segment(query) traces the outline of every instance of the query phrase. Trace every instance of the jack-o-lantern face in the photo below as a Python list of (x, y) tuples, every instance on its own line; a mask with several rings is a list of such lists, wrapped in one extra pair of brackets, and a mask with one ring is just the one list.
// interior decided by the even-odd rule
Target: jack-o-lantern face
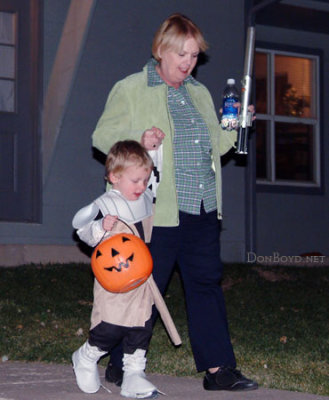
[(92, 269), (97, 280), (106, 290), (117, 293), (129, 291), (139, 286), (146, 281), (152, 272), (153, 262), (151, 255), (147, 246), (139, 237), (131, 234), (117, 234), (99, 244), (95, 249), (92, 255), (91, 262)]

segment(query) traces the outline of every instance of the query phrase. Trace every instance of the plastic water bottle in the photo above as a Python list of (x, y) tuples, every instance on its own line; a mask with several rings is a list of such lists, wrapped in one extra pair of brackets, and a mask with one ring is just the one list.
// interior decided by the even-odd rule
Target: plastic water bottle
[(233, 129), (237, 129), (239, 125), (239, 121), (238, 108), (233, 105), (239, 101), (239, 93), (235, 85), (235, 79), (231, 78), (227, 80), (227, 84), (224, 90), (223, 95), (223, 104), (222, 109), (223, 111), (221, 119), (221, 124), (222, 128), (229, 131)]

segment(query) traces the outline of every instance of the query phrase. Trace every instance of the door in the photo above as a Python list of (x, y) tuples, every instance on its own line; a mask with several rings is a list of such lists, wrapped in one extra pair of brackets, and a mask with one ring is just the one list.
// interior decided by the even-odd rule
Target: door
[(17, 222), (40, 222), (41, 186), (40, 149), (41, 72), (40, 51), (40, 19), (41, 15), (40, 0), (0, 0), (0, 221)]

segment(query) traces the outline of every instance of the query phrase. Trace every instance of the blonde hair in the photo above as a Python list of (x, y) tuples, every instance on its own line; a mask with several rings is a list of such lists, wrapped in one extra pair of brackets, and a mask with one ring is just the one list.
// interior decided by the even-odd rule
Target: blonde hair
[(177, 13), (167, 18), (162, 24), (154, 36), (152, 47), (152, 55), (157, 61), (161, 61), (158, 53), (160, 48), (162, 51), (169, 50), (180, 51), (183, 47), (185, 40), (191, 37), (195, 39), (201, 52), (205, 52), (208, 47), (208, 45), (204, 38), (200, 29), (187, 17), (181, 14)]
[(105, 179), (110, 181), (109, 177), (110, 173), (119, 174), (127, 168), (131, 166), (143, 166), (151, 171), (153, 167), (153, 162), (147, 151), (141, 144), (136, 141), (132, 140), (124, 140), (116, 143), (112, 146), (107, 156), (105, 166)]

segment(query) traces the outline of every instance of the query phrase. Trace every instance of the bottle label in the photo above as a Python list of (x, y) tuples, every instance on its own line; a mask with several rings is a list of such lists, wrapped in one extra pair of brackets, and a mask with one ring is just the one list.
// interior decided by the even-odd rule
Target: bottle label
[(221, 125), (224, 130), (230, 131), (239, 127), (239, 123), (238, 108), (233, 106), (237, 101), (238, 103), (238, 99), (233, 97), (229, 97), (231, 98), (224, 98), (223, 103), (223, 112), (221, 120)]
[(223, 117), (224, 115), (227, 117), (231, 116), (232, 118), (236, 118), (238, 114), (238, 108), (236, 107), (234, 107), (234, 105), (237, 101), (237, 99), (233, 98), (225, 98), (223, 102)]

